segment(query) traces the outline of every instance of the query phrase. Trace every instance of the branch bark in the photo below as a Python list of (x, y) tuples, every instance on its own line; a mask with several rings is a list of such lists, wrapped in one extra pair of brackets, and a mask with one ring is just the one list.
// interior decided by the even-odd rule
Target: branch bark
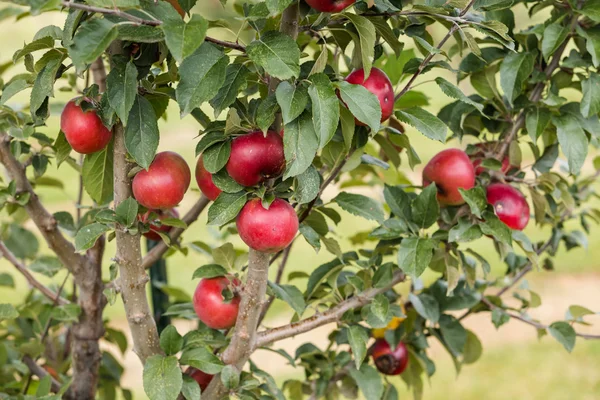
[[(49, 375), (47, 371), (41, 367), (29, 356), (25, 355), (22, 359), (23, 363), (27, 366), (31, 373), (41, 379)], [(51, 378), (51, 391), (54, 393), (58, 393), (61, 388), (61, 384), (52, 377)]]
[[(142, 264), (143, 268), (148, 269), (154, 263), (160, 259), (168, 249), (169, 247), (166, 243), (161, 242), (153, 248), (143, 257)], [(182, 219), (188, 226), (197, 220), (199, 216), (210, 202), (209, 198), (202, 196), (185, 215)], [(170, 231), (169, 235), (171, 243), (176, 242), (186, 229), (175, 228)]]
[(399, 271), (395, 273), (391, 283), (383, 288), (373, 288), (363, 292), (340, 303), (324, 313), (320, 313), (295, 323), (290, 324), (259, 332), (255, 344), (254, 349), (268, 345), (272, 343), (310, 331), (324, 325), (338, 321), (347, 311), (366, 305), (377, 295), (383, 293), (399, 283), (405, 280), (405, 274)]
[(0, 254), (10, 262), (25, 278), (28, 282), (30, 286), (37, 289), (45, 296), (49, 299), (58, 304), (63, 305), (71, 303), (62, 297), (58, 295), (50, 289), (45, 286), (34, 277), (29, 271), (26, 266), (19, 261), (14, 255), (5, 245), (1, 240), (0, 242)]

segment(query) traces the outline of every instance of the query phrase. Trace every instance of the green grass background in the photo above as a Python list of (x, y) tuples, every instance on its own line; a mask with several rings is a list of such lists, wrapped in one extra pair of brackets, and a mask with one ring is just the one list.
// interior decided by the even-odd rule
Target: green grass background
[[(536, 343), (534, 331), (518, 343), (512, 342), (485, 350), (482, 359), (474, 365), (465, 367), (458, 379), (448, 356), (440, 353), (435, 359), (438, 371), (425, 390), (425, 399), (432, 400), (453, 398), (466, 400), (485, 399), (600, 399), (600, 344), (580, 341), (571, 355), (567, 354), (561, 346), (548, 338)], [(553, 273), (537, 272), (531, 274), (530, 286), (542, 285), (567, 274), (579, 276), (583, 279), (599, 280), (597, 260), (600, 255), (600, 239), (595, 228), (589, 239), (589, 250), (579, 249), (567, 253), (561, 250), (555, 261), (557, 271)], [(201, 127), (190, 117), (180, 120), (177, 105), (172, 102), (168, 109), (167, 120), (160, 120), (161, 137), (160, 150), (172, 150), (182, 154), (192, 169), (195, 164), (194, 157), (195, 137)], [(10, 60), (14, 52), (31, 40), (37, 29), (48, 24), (62, 25), (64, 14), (52, 13), (16, 22), (12, 19), (0, 22), (0, 63)], [(78, 189), (78, 177), (69, 166), (63, 165), (57, 170), (52, 164), (47, 175), (61, 179), (64, 183), (64, 189), (46, 188), (40, 189), (40, 197), (51, 211), (66, 210), (73, 211)], [(188, 293), (192, 293), (196, 283), (190, 279), (194, 269), (211, 260), (199, 253), (191, 251), (187, 257), (177, 254), (168, 259), (170, 285), (184, 289)], [(300, 238), (294, 246), (287, 271), (304, 271), (309, 273), (317, 266), (333, 257), (324, 250), (318, 254)], [(344, 215), (344, 220), (336, 229), (336, 236), (345, 251), (353, 248), (348, 239), (356, 232), (368, 229), (370, 225), (363, 220), (349, 215)], [(185, 242), (200, 240), (213, 246), (220, 245), (218, 231), (206, 225), (206, 212), (198, 222), (192, 225), (184, 237)], [(407, 134), (424, 163), (445, 146), (425, 138), (409, 126)], [(57, 91), (55, 99), (51, 101), (53, 112), (47, 127), (40, 130), (51, 137), (55, 137), (58, 132), (58, 116), (62, 107), (74, 94)], [(442, 94), (435, 83), (426, 83), (417, 89), (424, 91), (430, 100), (429, 110), (434, 113), (451, 100)], [(500, 275), (504, 268), (494, 251), (490, 240), (482, 239), (472, 245), (492, 262), (493, 274)], [(16, 289), (3, 288), (0, 292), (0, 302), (18, 303), (27, 291), (26, 283), (16, 275)], [(223, 18), (231, 13), (221, 10), (217, 0), (213, 0), (194, 10), (211, 19)], [(179, 209), (184, 211), (200, 197), (196, 185), (193, 181), (191, 188)], [(123, 305), (119, 302), (106, 308), (106, 317), (119, 320), (124, 319)], [(549, 232), (540, 230), (531, 222), (526, 232), (533, 239), (543, 239)], [(222, 29), (212, 29), (209, 34), (228, 40), (235, 40), (235, 34)], [(272, 319), (288, 312), (287, 305), (276, 302), (271, 314)], [(15, 107), (26, 106), (28, 93), (22, 93), (11, 100), (10, 104)], [(453, 82), (453, 76), (435, 69), (418, 82), (430, 80), (438, 74)], [(107, 277), (109, 260), (114, 253), (114, 242), (107, 245), (105, 273)], [(402, 170), (412, 177), (418, 177), (419, 173), (410, 170), (404, 153)], [(0, 272), (12, 272), (12, 267), (4, 261), (0, 261)], [(51, 282), (40, 276), (41, 280), (51, 285), (61, 281), (65, 274), (60, 274)], [(21, 66), (10, 69), (4, 79), (22, 71)], [(534, 23), (523, 20), (527, 17), (524, 11), (519, 17), (523, 27)], [(444, 33), (442, 30), (432, 30), (437, 43)], [(460, 86), (469, 94), (473, 92), (466, 82)], [(235, 246), (242, 247), (238, 237), (230, 237)], [(3, 222), (9, 220), (3, 210), (0, 217)], [(572, 100), (578, 101), (581, 95), (574, 92)], [(140, 398), (144, 397), (139, 387), (134, 387)], [(454, 141), (450, 146), (461, 147), (465, 145)], [(403, 393), (405, 384), (399, 383), (398, 388)], [(599, 304), (583, 304), (592, 309)], [(433, 279), (433, 274), (427, 274), (425, 280)], [(42, 251), (48, 252), (45, 245), (41, 242)], [(212, 115), (212, 110), (206, 109), (207, 114)], [(301, 287), (304, 281), (296, 281)], [(34, 229), (30, 222), (27, 227)], [(279, 375), (280, 380), (287, 378)]]

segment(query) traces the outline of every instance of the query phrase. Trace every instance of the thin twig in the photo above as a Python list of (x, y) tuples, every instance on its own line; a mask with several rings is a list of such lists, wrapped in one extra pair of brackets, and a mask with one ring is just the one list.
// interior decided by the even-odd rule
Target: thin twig
[(53, 301), (57, 301), (61, 305), (69, 304), (69, 301), (61, 297), (37, 280), (29, 271), (14, 255), (6, 246), (1, 240), (0, 243), (0, 252), (25, 278), (28, 282), (31, 287), (35, 288), (41, 292), (44, 296)]
[[(29, 355), (24, 355), (22, 361), (27, 366), (31, 373), (41, 379), (42, 379), (49, 375), (47, 371), (36, 363)], [(58, 393), (61, 388), (61, 384), (55, 379), (50, 375), (51, 387), (51, 391), (54, 393)]]
[[(283, 273), (287, 264), (293, 243), (293, 241), (287, 248), (283, 250), (283, 258), (278, 268), (275, 283), (279, 285), (283, 277)], [(272, 295), (263, 306), (258, 322), (258, 326), (263, 321), (270, 307), (274, 300), (275, 296)]]

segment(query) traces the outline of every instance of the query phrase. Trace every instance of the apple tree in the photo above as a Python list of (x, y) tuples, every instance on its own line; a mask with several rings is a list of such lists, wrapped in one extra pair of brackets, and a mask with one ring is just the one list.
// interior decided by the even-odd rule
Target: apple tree
[[(20, 300), (0, 305), (0, 397), (81, 399), (133, 397), (119, 382), (124, 367), (99, 343), (112, 342), (124, 351), (131, 346), (139, 359), (145, 394), (149, 399), (332, 399), (362, 396), (368, 400), (397, 399), (397, 374), (419, 399), (437, 363), (428, 352), (430, 343), (439, 342), (451, 355), (457, 369), (477, 361), (483, 348), (476, 334), (461, 323), (473, 314), (484, 313), (497, 328), (512, 319), (533, 326), (532, 334), (551, 336), (569, 352), (579, 340), (600, 338), (585, 329), (588, 307), (573, 304), (561, 321), (538, 321), (528, 314), (543, 300), (520, 283), (530, 271), (553, 270), (556, 252), (586, 245), (591, 224), (600, 220), (595, 200), (600, 163), (587, 153), (598, 145), (600, 101), (600, 1), (421, 0), (310, 0), (222, 1), (237, 17), (212, 22), (197, 13), (204, 5), (193, 0), (13, 0), (0, 10), (0, 18), (28, 25), (30, 15), (63, 14), (64, 26), (45, 25), (0, 68), (0, 161), (6, 173), (0, 190), (3, 213), (0, 252), (13, 269), (0, 275), (0, 285), (13, 286), (15, 273), (25, 278), (32, 290)], [(164, 274), (164, 259), (179, 251), (192, 259), (199, 249), (213, 258), (188, 277), (198, 282), (190, 303), (169, 286), (152, 284), (153, 305), (168, 306), (157, 315), (150, 307), (147, 269)], [(170, 147), (158, 124), (171, 101), (178, 105), (180, 117), (196, 121), (200, 136), (193, 141), (198, 162), (190, 167), (181, 156), (171, 151), (157, 152), (159, 141)], [(252, 359), (258, 349), (272, 350), (299, 370), (296, 378), (277, 384), (275, 371), (261, 369)], [(40, 189), (80, 184), (78, 203), (51, 214)], [(304, 257), (293, 244), (304, 240), (318, 252), (331, 253), (330, 262), (301, 271), (286, 269), (289, 259)], [(305, 342), (290, 355), (276, 343), (326, 325), (331, 328), (325, 348)], [(288, 324), (274, 327), (262, 322), (275, 298), (284, 301), (294, 315)], [(102, 311), (121, 296), (130, 335), (112, 328)], [(219, 226), (222, 242), (212, 247), (185, 232), (192, 223)], [(410, 142), (420, 135), (448, 146), (429, 160), (422, 160)], [(335, 238), (348, 239), (340, 224), (351, 214), (366, 221), (347, 247)], [(424, 93), (435, 86), (445, 94), (445, 105), (434, 115)], [(198, 328), (183, 332), (168, 321), (194, 319)], [(483, 255), (477, 244), (492, 242), (498, 256)], [(188, 210), (174, 210), (186, 195), (197, 202)], [(60, 131), (48, 128), (48, 117), (60, 113)], [(490, 272), (493, 260), (506, 266), (501, 275)], [(533, 240), (522, 229), (535, 225), (540, 228)], [(152, 249), (143, 252), (141, 236), (151, 239)], [(80, 180), (55, 179), (66, 170)], [(422, 171), (422, 179), (410, 179), (412, 170)], [(229, 41), (214, 36), (233, 31)], [(44, 277), (65, 277), (49, 285)], [(203, 195), (188, 189), (197, 184)], [(66, 91), (72, 100), (59, 100)]]

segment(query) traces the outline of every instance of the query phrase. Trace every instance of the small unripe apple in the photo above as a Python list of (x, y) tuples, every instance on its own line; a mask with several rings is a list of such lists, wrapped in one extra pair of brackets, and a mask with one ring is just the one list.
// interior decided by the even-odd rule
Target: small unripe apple
[(306, 2), (309, 6), (318, 11), (323, 12), (333, 13), (340, 12), (351, 5), (355, 3), (355, 0), (306, 0)]
[(188, 367), (185, 373), (189, 376), (193, 378), (199, 385), (202, 392), (207, 388), (211, 381), (214, 376), (206, 373), (198, 369), (193, 367)]
[(214, 183), (212, 178), (212, 174), (205, 169), (201, 155), (198, 159), (195, 171), (195, 177), (198, 185), (202, 193), (208, 198), (213, 201), (218, 197), (221, 191)]
[[(385, 333), (389, 330), (393, 330), (397, 329), (400, 325), (407, 317), (398, 317), (394, 316), (385, 328), (376, 328), (372, 329), (372, 336), (377, 339), (381, 339), (385, 337)], [(406, 315), (406, 311), (404, 305), (400, 304), (401, 309), (403, 314)]]
[[(474, 146), (482, 150), (476, 152), (470, 156), (474, 167), (476, 175), (480, 175), (488, 169), (480, 164), (486, 159), (485, 154), (486, 148), (497, 145), (494, 143), (479, 143)], [(502, 159), (500, 171), (505, 174), (512, 168), (518, 168), (518, 166), (511, 166), (508, 155), (507, 155)]]
[(65, 135), (67, 141), (75, 151), (81, 154), (90, 154), (102, 150), (107, 146), (111, 139), (112, 135), (111, 131), (104, 126), (100, 118), (94, 110), (89, 110), (84, 112), (81, 106), (76, 105), (75, 101), (71, 100), (66, 105), (62, 112), (60, 126)]
[(269, 178), (274, 178), (280, 175), (283, 171), (285, 167), (285, 161), (282, 135), (274, 131), (268, 131), (266, 136), (260, 131), (256, 131), (234, 138), (231, 144), (231, 150), (230, 157), (225, 168), (233, 180), (244, 186), (253, 186), (258, 184)]
[(475, 171), (472, 163), (468, 156), (464, 151), (457, 149), (448, 149), (440, 152), (436, 155), (428, 162), (423, 171), (423, 186), (426, 187), (434, 181), (438, 190), (437, 199), (441, 205), (449, 205), (453, 206), (463, 204), (464, 200), (458, 189), (461, 188), (467, 190), (473, 188), (475, 184)]
[[(382, 112), (381, 119), (382, 123), (391, 117), (394, 107), (394, 90), (391, 82), (387, 75), (381, 70), (377, 68), (372, 68), (369, 76), (365, 81), (364, 69), (363, 68), (352, 71), (345, 79), (348, 83), (361, 85), (378, 97)], [(357, 124), (364, 125), (361, 121), (357, 121)]]
[(226, 302), (222, 294), (223, 290), (240, 286), (241, 282), (237, 279), (223, 276), (209, 279), (202, 279), (199, 283), (195, 291), (193, 298), (193, 306), (196, 313), (201, 322), (213, 329), (228, 329), (235, 325), (239, 309), (240, 297), (236, 292), (230, 301)]
[(132, 186), (134, 197), (139, 203), (148, 209), (169, 209), (177, 206), (182, 199), (189, 186), (191, 179), (191, 173), (189, 168), (185, 161), (181, 156), (174, 152), (166, 151), (157, 154), (155, 158), (147, 170), (143, 170), (136, 174), (133, 179)]
[(510, 228), (517, 230), (523, 230), (528, 223), (530, 216), (530, 208), (525, 198), (522, 193), (510, 185), (499, 183), (488, 185), (487, 192), (487, 200), (493, 207), (498, 218)]
[(236, 223), (239, 234), (242, 239), (249, 247), (262, 252), (273, 253), (279, 252), (288, 246), (293, 240), (298, 232), (299, 224), (297, 215), (293, 207), (287, 202), (281, 199), (275, 199), (267, 210), (264, 208), (260, 199), (255, 198), (247, 202), (237, 217)]
[(138, 215), (139, 221), (143, 223), (150, 223), (150, 230), (142, 235), (151, 240), (156, 241), (160, 241), (162, 240), (160, 236), (157, 232), (168, 234), (172, 227), (167, 225), (161, 225), (159, 226), (152, 222), (156, 220), (149, 220), (152, 213), (156, 214), (155, 217), (160, 221), (169, 218), (179, 218), (179, 214), (175, 208), (168, 210), (148, 210), (146, 213)]
[(377, 339), (373, 346), (371, 354), (377, 369), (382, 373), (386, 375), (399, 375), (405, 370), (408, 364), (409, 354), (405, 344), (400, 341), (393, 351), (388, 343), (385, 339)]

